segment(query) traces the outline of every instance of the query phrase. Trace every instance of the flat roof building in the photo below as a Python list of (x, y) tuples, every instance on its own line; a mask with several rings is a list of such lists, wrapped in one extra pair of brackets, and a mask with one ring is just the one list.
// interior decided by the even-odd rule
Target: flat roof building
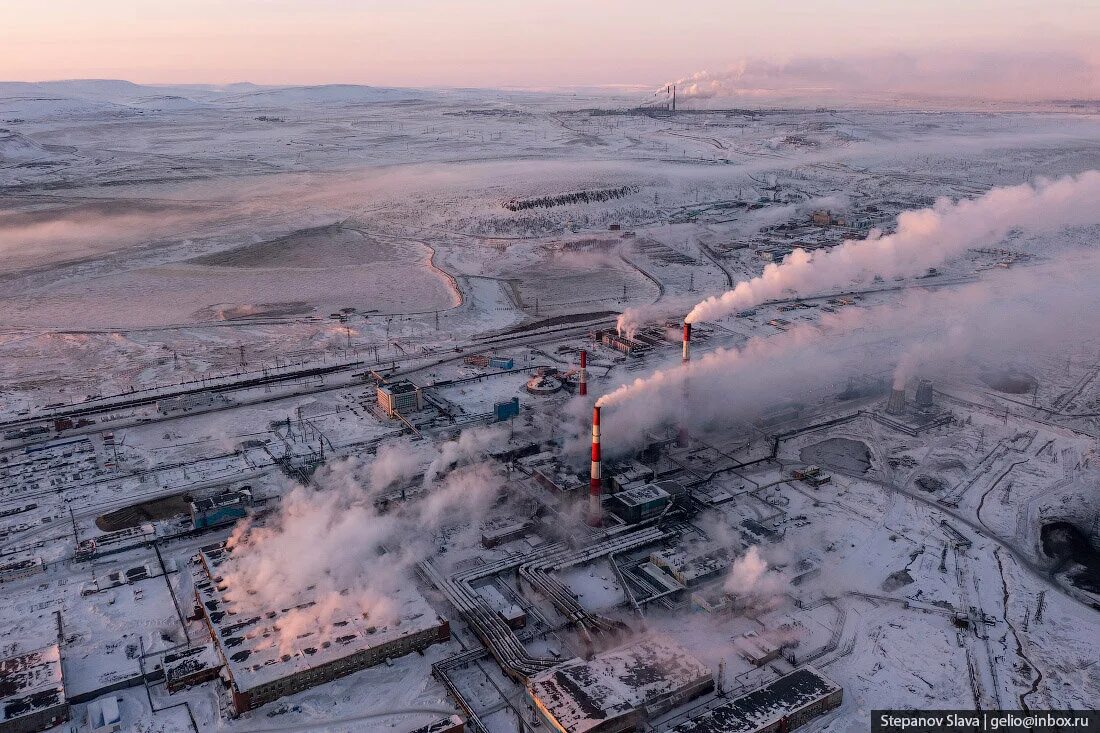
[(633, 524), (655, 516), (663, 512), (671, 500), (671, 494), (655, 484), (644, 484), (644, 485), (622, 491), (613, 496), (610, 504), (612, 511), (629, 524)]
[(0, 660), (0, 733), (34, 733), (47, 730), (69, 719), (70, 707), (64, 689), (59, 645), (54, 644), (47, 647)]
[(376, 387), (376, 396), (378, 405), (388, 416), (392, 417), (397, 413), (406, 414), (419, 411), (422, 407), (422, 390), (411, 381), (403, 380), (397, 382), (381, 384)]
[(708, 667), (670, 639), (659, 636), (644, 636), (623, 647), (599, 654), (588, 661), (575, 658), (530, 679), (527, 688), (527, 696), (551, 731), (561, 733), (616, 733), (632, 730), (647, 716), (657, 715), (712, 690), (715, 682)]
[(794, 730), (820, 715), (842, 705), (843, 689), (812, 666), (806, 666), (744, 695), (722, 704), (672, 728), (669, 733), (769, 733)]
[(329, 630), (312, 628), (292, 639), (280, 638), (279, 628), (287, 624), (291, 615), (317, 604), (316, 598), (303, 597), (283, 608), (259, 611), (252, 616), (230, 610), (225, 595), (232, 592), (218, 568), (229, 559), (231, 552), (223, 542), (203, 548), (193, 574), (197, 607), (209, 629), (231, 691), (234, 711), (240, 714), (284, 696), (302, 691), (379, 663), (426, 647), (449, 638), (449, 623), (437, 614), (411, 582), (402, 585), (388, 597), (397, 620), (386, 623), (370, 618), (349, 600), (346, 605), (330, 610), (334, 621)]

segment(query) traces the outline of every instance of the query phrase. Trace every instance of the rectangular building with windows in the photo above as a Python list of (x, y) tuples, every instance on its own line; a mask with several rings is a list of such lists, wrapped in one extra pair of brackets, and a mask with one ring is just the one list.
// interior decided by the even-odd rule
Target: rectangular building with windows
[(388, 416), (393, 417), (396, 413), (407, 414), (419, 411), (422, 407), (422, 393), (420, 388), (410, 381), (403, 380), (396, 382), (377, 385), (376, 391), (377, 403)]

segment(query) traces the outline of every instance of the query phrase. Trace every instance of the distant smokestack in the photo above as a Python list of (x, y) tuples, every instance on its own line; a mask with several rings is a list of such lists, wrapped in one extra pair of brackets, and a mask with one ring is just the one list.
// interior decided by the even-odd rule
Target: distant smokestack
[(683, 324), (683, 333), (682, 340), (683, 344), (682, 351), (682, 362), (690, 362), (690, 343), (692, 327), (691, 323), (685, 321)]
[(587, 354), (586, 350), (580, 350), (580, 363), (578, 389), (578, 394), (581, 396), (587, 396)]
[(899, 415), (904, 413), (906, 404), (904, 388), (896, 388), (891, 391), (886, 408), (887, 413), (895, 415)]
[(591, 470), (588, 520), (588, 524), (592, 526), (600, 526), (602, 522), (602, 507), (601, 503), (602, 487), (602, 472), (600, 442), (600, 416), (601, 408), (597, 405), (593, 410), (592, 441)]

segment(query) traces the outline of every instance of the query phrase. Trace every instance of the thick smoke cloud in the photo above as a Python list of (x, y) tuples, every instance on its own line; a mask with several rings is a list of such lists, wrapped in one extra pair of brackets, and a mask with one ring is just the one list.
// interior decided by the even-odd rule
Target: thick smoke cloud
[(996, 188), (975, 199), (953, 202), (943, 197), (931, 207), (900, 214), (895, 233), (879, 237), (875, 232), (866, 240), (848, 240), (830, 250), (812, 253), (797, 248), (779, 264), (769, 264), (761, 275), (738, 284), (733, 290), (700, 302), (687, 315), (688, 322), (718, 319), (786, 294), (806, 295), (872, 276), (912, 276), (972, 247), (996, 244), (1013, 230), (1035, 233), (1100, 222), (1100, 171), (1088, 171), (1078, 175), (1010, 187)]

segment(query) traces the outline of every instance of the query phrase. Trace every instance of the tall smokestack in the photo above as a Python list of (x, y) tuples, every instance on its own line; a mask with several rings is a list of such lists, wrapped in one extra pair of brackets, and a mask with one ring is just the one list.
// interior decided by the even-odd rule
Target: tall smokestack
[(580, 363), (578, 389), (578, 394), (581, 396), (587, 396), (587, 354), (586, 350), (580, 350)]
[(593, 408), (592, 442), (591, 471), (588, 518), (588, 524), (595, 527), (602, 524), (602, 507), (601, 503), (602, 487), (602, 470), (600, 446), (600, 415), (601, 409), (598, 405)]
[[(677, 433), (677, 444), (682, 447), (688, 445), (689, 439), (686, 425), (687, 421), (687, 416), (686, 412), (689, 401), (688, 382), (688, 378), (686, 373), (683, 380), (682, 393), (680, 423)], [(688, 364), (690, 361), (690, 342), (691, 338), (692, 324), (686, 321), (683, 324), (683, 340), (682, 364)]]

